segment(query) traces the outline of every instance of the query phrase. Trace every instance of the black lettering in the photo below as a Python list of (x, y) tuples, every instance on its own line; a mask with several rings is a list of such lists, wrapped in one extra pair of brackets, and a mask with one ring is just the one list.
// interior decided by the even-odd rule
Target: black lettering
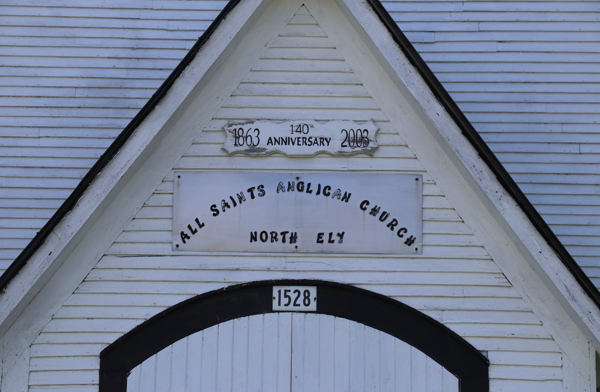
[(317, 234), (317, 238), (316, 243), (320, 243), (320, 244), (324, 243), (324, 242), (323, 238), (324, 234), (323, 232)]
[(343, 201), (348, 202), (351, 196), (351, 193), (344, 192), (344, 194), (341, 199), (341, 201)]
[(194, 235), (198, 232), (198, 230), (193, 228), (190, 223), (189, 225), (188, 223), (187, 227), (191, 234)]
[(243, 192), (241, 192), (237, 194), (236, 195), (238, 199), (239, 204), (241, 205), (243, 201), (247, 201), (246, 200), (245, 196)]
[(281, 145), (281, 137), (279, 138), (274, 138), (274, 145)]
[(211, 215), (215, 217), (219, 215), (220, 211), (218, 209), (216, 204), (213, 204), (210, 208), (210, 210), (214, 213)]
[(298, 138), (290, 138), (290, 144), (293, 146), (297, 145), (296, 144), (296, 139)]
[(297, 242), (298, 237), (297, 232), (291, 232), (290, 235), (290, 244), (293, 244)]
[(296, 186), (298, 192), (304, 192), (304, 183), (303, 181), (299, 181)]
[(402, 234), (407, 233), (407, 229), (403, 227), (401, 228), (397, 231), (397, 235), (399, 238), (403, 238), (405, 236)]
[(185, 243), (186, 245), (186, 240), (189, 240), (190, 238), (190, 236), (186, 233), (183, 231), (180, 232), (180, 237), (184, 245)]
[(380, 207), (376, 205), (371, 209), (370, 214), (370, 215), (377, 216), (380, 211)]
[(394, 231), (398, 223), (397, 219), (393, 218), (391, 222), (387, 224), (386, 228), (387, 227), (390, 228), (391, 231)]
[(327, 146), (329, 146), (331, 139), (332, 138), (325, 138), (326, 143), (327, 141)]
[(271, 137), (269, 137), (267, 143), (267, 145), (273, 145), (273, 142)]
[(310, 182), (307, 184), (306, 193), (311, 194), (312, 194), (311, 184)]
[(270, 233), (271, 243), (278, 242), (278, 235), (276, 231), (271, 231)]
[(280, 233), (282, 238), (282, 243), (286, 243), (286, 237), (289, 232), (287, 231), (283, 231)]
[(293, 181), (288, 181), (288, 186), (287, 190), (288, 192), (296, 190), (295, 189), (295, 182)]
[(329, 236), (328, 241), (328, 243), (332, 244), (336, 242), (335, 241), (333, 238), (333, 232), (330, 232), (328, 238)]
[(257, 233), (257, 231), (253, 231), (255, 232), (250, 232), (250, 243), (255, 242), (257, 242), (258, 238)]
[(332, 200), (334, 198), (337, 198), (339, 201), (341, 198), (341, 191), (342, 190), (338, 189), (335, 191), (334, 192), (332, 196)]
[(339, 232), (336, 234), (338, 238), (338, 243), (341, 244), (343, 243), (343, 239), (345, 234), (345, 232), (341, 232), (340, 234)]
[(280, 181), (277, 186), (277, 193), (284, 192), (285, 192), (285, 188), (284, 183)]
[(269, 236), (267, 231), (261, 231), (260, 236), (260, 240), (264, 243), (266, 243), (268, 240)]
[(408, 237), (404, 243), (408, 246), (411, 246), (416, 240), (416, 238), (415, 237), (411, 235), (412, 236)]
[(323, 195), (327, 197), (331, 195), (330, 194), (331, 186), (328, 186), (328, 185), (323, 188)]
[(258, 191), (258, 196), (261, 197), (265, 196), (266, 191), (265, 193), (264, 184), (263, 186), (262, 184), (257, 187)]
[(320, 146), (324, 146), (325, 145), (324, 143), (324, 139), (326, 139), (322, 137), (318, 138), (320, 139)]
[(385, 222), (390, 215), (390, 213), (386, 211), (385, 211), (380, 215), (379, 219), (381, 222)]
[(247, 192), (251, 194), (250, 195), (251, 199), (254, 199), (255, 197), (254, 193), (255, 187), (252, 187), (247, 189)]
[(237, 205), (237, 204), (235, 200), (231, 195), (230, 197), (231, 202), (232, 200), (233, 206), (234, 207), (238, 206)]
[(302, 145), (307, 145), (307, 137), (302, 137)]
[(195, 221), (198, 226), (199, 229), (203, 228), (206, 225), (202, 222), (200, 222), (198, 218), (195, 218)]
[(223, 212), (227, 211), (225, 210), (231, 208), (229, 204), (223, 199), (221, 202), (221, 208)]
[(367, 206), (371, 203), (367, 200), (365, 200), (361, 202), (360, 207), (361, 210), (365, 211), (367, 210)]
[(317, 190), (316, 195), (320, 195), (321, 189), (321, 184), (318, 184), (317, 186)]

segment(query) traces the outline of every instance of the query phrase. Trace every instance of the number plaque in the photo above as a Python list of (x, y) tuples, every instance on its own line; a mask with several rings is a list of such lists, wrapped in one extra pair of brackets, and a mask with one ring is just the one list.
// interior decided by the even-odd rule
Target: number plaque
[(308, 120), (286, 121), (265, 121), (229, 122), (225, 129), (226, 138), (223, 149), (230, 155), (238, 153), (250, 155), (266, 155), (276, 153), (280, 153), (290, 156), (311, 156), (321, 153), (327, 153), (333, 155), (351, 155), (361, 153), (372, 155), (377, 148), (376, 134), (379, 129), (372, 121), (320, 121)]
[(273, 286), (273, 311), (317, 311), (317, 288), (314, 286)]

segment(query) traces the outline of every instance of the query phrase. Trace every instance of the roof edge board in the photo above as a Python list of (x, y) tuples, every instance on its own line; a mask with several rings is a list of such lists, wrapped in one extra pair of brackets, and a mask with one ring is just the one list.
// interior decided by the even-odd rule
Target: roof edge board
[(561, 261), (600, 310), (600, 292), (576, 262), (549, 226), (528, 199), (520, 188), (464, 114), (403, 33), (379, 0), (366, 0), (386, 27), (411, 64), (415, 67), (441, 104), (459, 126), (463, 135), (467, 138), (507, 192), (511, 195), (550, 247), (554, 250)]

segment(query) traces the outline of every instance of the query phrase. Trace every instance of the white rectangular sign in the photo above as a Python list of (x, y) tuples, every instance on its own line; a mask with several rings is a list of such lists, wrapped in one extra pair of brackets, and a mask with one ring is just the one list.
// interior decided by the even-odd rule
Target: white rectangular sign
[(291, 156), (311, 156), (321, 153), (326, 153), (336, 156), (362, 153), (372, 155), (378, 148), (376, 137), (379, 128), (371, 121), (344, 121), (340, 120), (328, 121), (303, 120), (289, 121), (277, 121), (262, 120), (258, 121), (231, 121), (224, 128), (226, 138), (223, 148), (229, 155), (240, 153), (248, 155), (267, 155), (275, 153), (279, 153)]
[(413, 174), (347, 173), (293, 173), (230, 171), (217, 171), (195, 172), (179, 171), (174, 175), (173, 248), (177, 250), (219, 252), (294, 252), (381, 254), (421, 254), (422, 240), (422, 176)]
[(317, 288), (314, 286), (273, 286), (273, 311), (317, 311)]

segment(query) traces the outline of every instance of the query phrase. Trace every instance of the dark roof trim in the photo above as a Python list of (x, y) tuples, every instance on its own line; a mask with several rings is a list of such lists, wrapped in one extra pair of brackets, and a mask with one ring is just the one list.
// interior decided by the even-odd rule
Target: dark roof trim
[[(459, 108), (385, 9), (379, 0), (367, 0), (410, 62), (419, 72), (429, 87), (460, 128), (462, 132), (496, 176), (502, 185), (518, 204), (584, 290), (600, 309), (600, 293), (526, 197), (507, 171)], [(240, 0), (231, 0), (158, 90), (94, 165), (63, 204), (9, 267), (0, 278), (0, 291), (4, 290), (9, 282), (17, 274), (66, 214), (71, 210), (87, 188), (106, 165), (116, 154), (140, 124), (166, 94), (170, 88), (232, 9), (238, 4)]]
[(198, 40), (174, 70), (144, 106), (102, 155), (62, 205), (0, 277), (0, 292), (4, 290), (9, 283), (44, 242), (57, 225), (74, 206), (97, 176), (117, 153), (137, 128), (155, 107), (165, 96), (175, 82), (218, 27), (240, 0), (230, 0), (214, 21)]
[(472, 125), (403, 33), (379, 0), (367, 0), (410, 62), (419, 72), (429, 87), (459, 127), (463, 133), (506, 190), (515, 200), (533, 224), (592, 300), (600, 309), (600, 293), (589, 278), (583, 271), (525, 195), (486, 143)]

